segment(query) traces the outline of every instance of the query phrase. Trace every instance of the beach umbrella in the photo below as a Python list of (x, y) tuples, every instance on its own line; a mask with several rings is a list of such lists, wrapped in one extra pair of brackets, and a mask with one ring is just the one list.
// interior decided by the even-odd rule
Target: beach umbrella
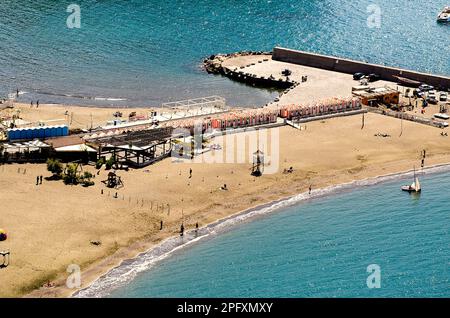
[(6, 231), (5, 231), (2, 229), (0, 229), (0, 241), (5, 241), (7, 239), (7, 235)]

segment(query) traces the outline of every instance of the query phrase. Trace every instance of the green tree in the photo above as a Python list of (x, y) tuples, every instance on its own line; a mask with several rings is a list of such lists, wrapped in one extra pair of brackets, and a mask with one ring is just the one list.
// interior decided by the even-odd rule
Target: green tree
[(77, 171), (77, 165), (72, 163), (68, 163), (70, 164), (67, 164), (64, 170), (63, 180), (65, 184), (73, 184), (75, 185), (79, 183), (79, 177)]
[(93, 174), (87, 171), (86, 170), (81, 178), (81, 182), (83, 186), (87, 187), (95, 184), (94, 183), (91, 179), (93, 176)]
[(96, 169), (100, 169), (101, 168), (104, 163), (105, 165), (105, 160), (103, 157), (99, 159), (96, 163)]
[(105, 166), (106, 170), (107, 170), (111, 169), (115, 162), (115, 158), (112, 156), (106, 161)]
[(51, 172), (53, 175), (53, 177), (60, 177), (63, 170), (63, 169), (62, 165), (60, 161), (56, 159), (51, 159), (51, 158), (47, 160), (47, 170)]

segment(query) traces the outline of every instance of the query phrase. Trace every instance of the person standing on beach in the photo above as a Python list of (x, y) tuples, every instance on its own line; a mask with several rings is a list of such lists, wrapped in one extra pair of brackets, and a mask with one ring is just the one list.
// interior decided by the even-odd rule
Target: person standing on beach
[(192, 178), (192, 171), (193, 173), (192, 168), (190, 168), (189, 173), (189, 178)]
[(163, 220), (161, 220), (160, 223), (160, 232), (163, 228)]
[(40, 107), (39, 106), (39, 100), (37, 100), (36, 104), (36, 108)]
[(309, 188), (309, 196), (311, 193), (312, 189), (312, 185), (310, 185)]
[(19, 90), (17, 87), (16, 92), (16, 98), (20, 97), (19, 96)]
[(426, 156), (426, 151), (424, 148), (423, 151), (421, 165), (422, 169), (424, 167), (424, 163)]
[(41, 176), (43, 175), (39, 176), (39, 184), (42, 184), (43, 176)]
[(31, 101), (30, 106), (31, 109), (33, 106), (33, 101)]
[(36, 179), (36, 185), (39, 185), (39, 176), (37, 176)]
[(184, 226), (182, 222), (180, 229), (180, 236), (183, 236), (184, 234)]

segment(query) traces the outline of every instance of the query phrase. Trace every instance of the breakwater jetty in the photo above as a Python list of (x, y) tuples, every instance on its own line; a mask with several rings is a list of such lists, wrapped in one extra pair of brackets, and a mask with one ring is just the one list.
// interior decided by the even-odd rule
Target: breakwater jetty
[(374, 64), (331, 56), (324, 55), (279, 47), (273, 48), (272, 60), (319, 68), (327, 70), (351, 74), (359, 72), (367, 74), (374, 73), (379, 75), (381, 79), (393, 82), (398, 82), (398, 77), (406, 78), (415, 81), (432, 85), (442, 90), (450, 90), (450, 77), (442, 75), (437, 75), (424, 73), (398, 68)]
[[(235, 81), (240, 82), (257, 87), (262, 87), (286, 89), (299, 84), (288, 77), (276, 76), (272, 74), (268, 76), (254, 74), (245, 71), (245, 68), (256, 65), (258, 63), (264, 63), (269, 61), (272, 52), (266, 52), (260, 51), (256, 52), (250, 51), (246, 52), (240, 52), (229, 54), (221, 54), (213, 55), (204, 60), (204, 67), (207, 72), (213, 74), (219, 74), (227, 77)], [(228, 65), (225, 61), (232, 59), (240, 59), (244, 61), (248, 59), (248, 63), (240, 65)], [(257, 57), (257, 61), (253, 59)]]

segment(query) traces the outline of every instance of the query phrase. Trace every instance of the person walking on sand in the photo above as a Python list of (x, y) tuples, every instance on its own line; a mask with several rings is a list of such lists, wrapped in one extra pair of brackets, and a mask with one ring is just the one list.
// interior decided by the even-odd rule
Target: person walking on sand
[(39, 184), (42, 184), (43, 177), (42, 174), (39, 178)]
[(189, 173), (189, 178), (192, 178), (192, 171), (193, 173), (192, 168), (190, 168)]
[(39, 185), (39, 176), (37, 176), (36, 179), (36, 185)]
[(33, 101), (31, 101), (30, 106), (31, 109), (33, 106)]
[(160, 223), (160, 232), (163, 228), (163, 220), (161, 220)]
[(180, 229), (180, 236), (183, 236), (184, 234), (184, 226), (182, 222)]
[(40, 107), (39, 106), (39, 100), (37, 100), (36, 104), (36, 108)]
[(311, 193), (312, 189), (312, 185), (310, 185), (309, 188), (309, 196)]

